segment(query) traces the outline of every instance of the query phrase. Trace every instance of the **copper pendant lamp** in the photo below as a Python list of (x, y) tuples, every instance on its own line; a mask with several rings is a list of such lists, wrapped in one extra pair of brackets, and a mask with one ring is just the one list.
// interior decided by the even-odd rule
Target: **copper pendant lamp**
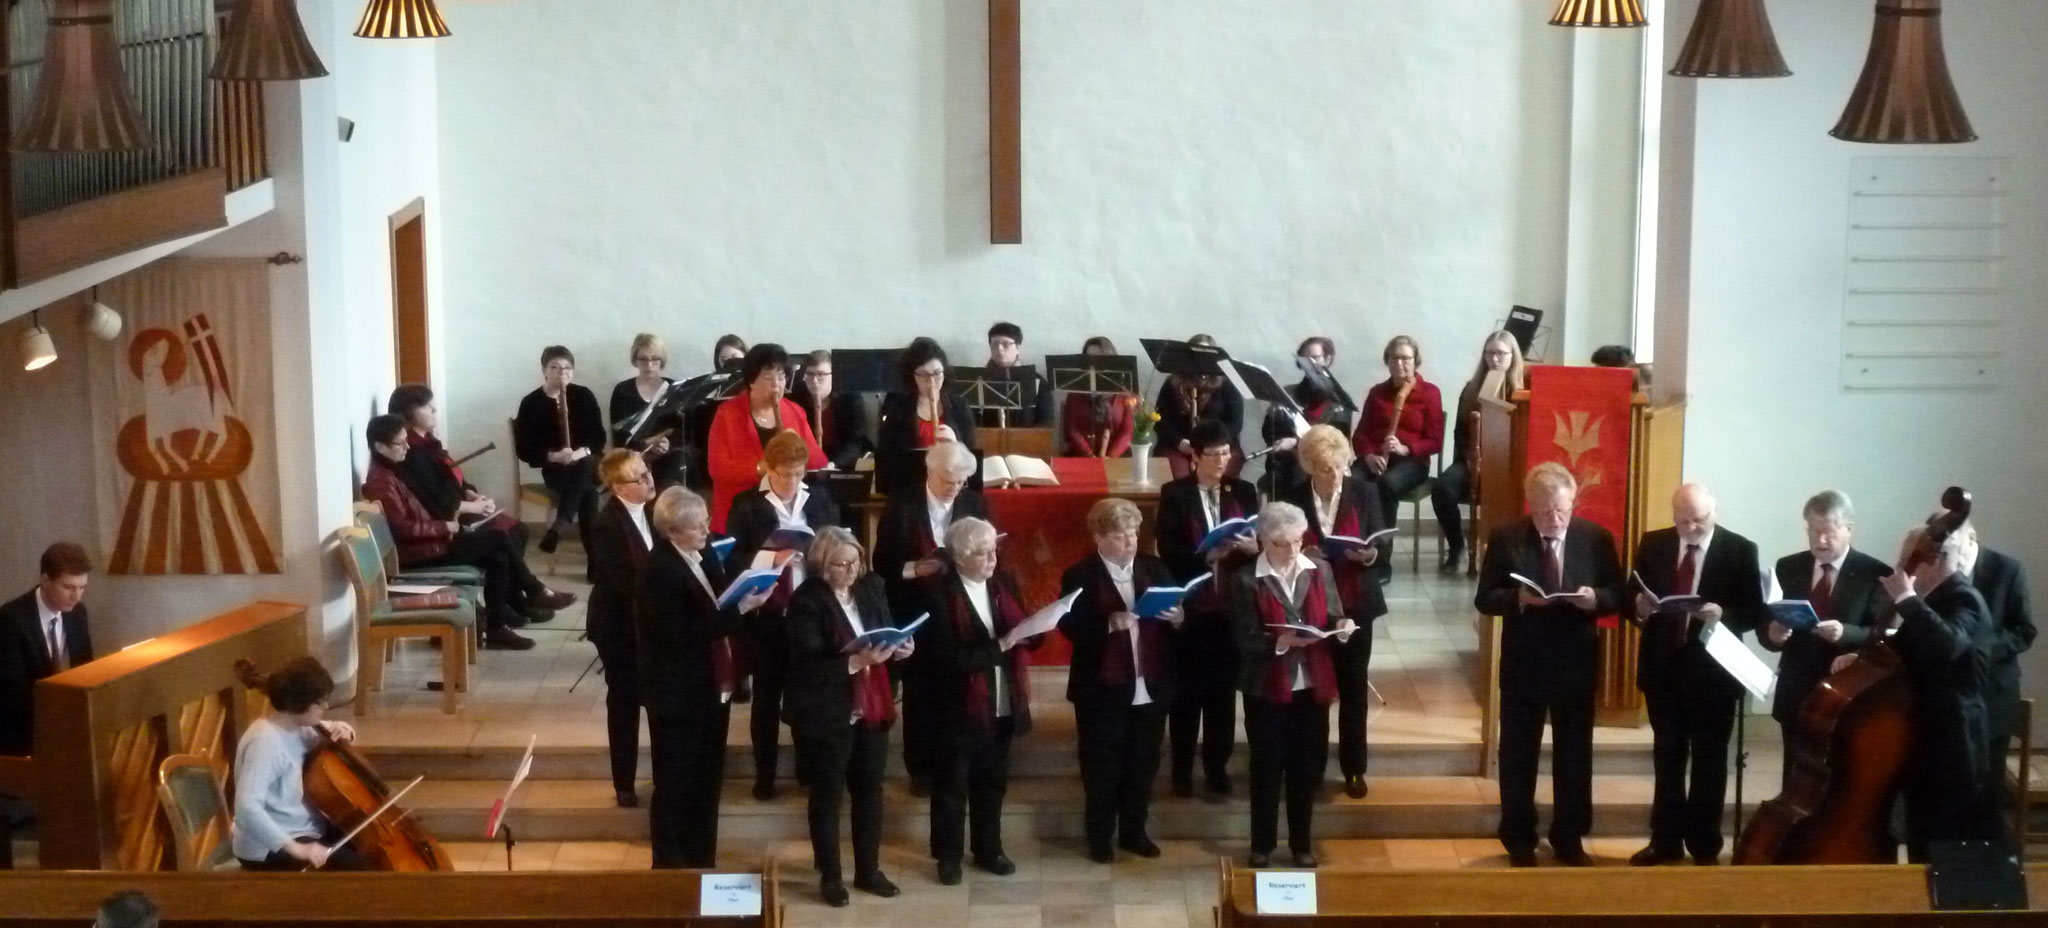
[(1556, 26), (1581, 27), (1641, 27), (1647, 24), (1640, 0), (1559, 0), (1549, 24)]
[(1768, 16), (1765, 0), (1704, 0), (1677, 60), (1670, 72), (1672, 76), (1703, 78), (1768, 78), (1789, 76), (1791, 72), (1776, 41)]
[(142, 148), (151, 142), (131, 97), (114, 30), (113, 0), (48, 0), (48, 29), (43, 59), (28, 112), (14, 136), (13, 148), (24, 151), (95, 151)]
[(1971, 142), (1978, 139), (1965, 113), (1947, 67), (1940, 29), (1941, 0), (1879, 0), (1872, 42), (1864, 68), (1838, 124), (1829, 133), (1835, 137), (1850, 142), (1901, 144), (1946, 144)]
[(434, 38), (449, 36), (450, 32), (436, 7), (434, 0), (369, 0), (354, 35), (363, 38), (388, 39)]
[(260, 81), (292, 81), (323, 77), (328, 73), (308, 38), (294, 0), (237, 0), (221, 38), (220, 47), (208, 76), (217, 80)]

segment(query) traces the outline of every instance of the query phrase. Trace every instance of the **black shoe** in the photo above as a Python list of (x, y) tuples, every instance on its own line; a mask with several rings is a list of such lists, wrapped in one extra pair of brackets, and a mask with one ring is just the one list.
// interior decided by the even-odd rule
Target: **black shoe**
[(751, 703), (752, 697), (751, 678), (743, 678), (737, 685), (736, 689), (731, 699), (731, 703), (735, 705), (743, 705)]
[(1102, 864), (1110, 864), (1115, 862), (1115, 854), (1113, 850), (1106, 848), (1091, 848), (1088, 853), (1088, 857), (1091, 861)]
[(1208, 791), (1219, 796), (1227, 796), (1231, 794), (1233, 784), (1228, 774), (1211, 774), (1206, 777), (1206, 787)]
[(1172, 780), (1172, 791), (1175, 796), (1181, 798), (1191, 798), (1194, 794), (1194, 786), (1191, 777), (1177, 777)]
[(936, 870), (939, 883), (948, 886), (961, 884), (963, 877), (962, 866), (958, 860), (942, 860), (937, 862)]
[(1674, 849), (1665, 849), (1652, 844), (1641, 849), (1629, 858), (1629, 865), (1638, 867), (1653, 866), (1676, 862), (1684, 859), (1684, 853)]
[(822, 900), (828, 905), (836, 908), (845, 907), (850, 904), (850, 895), (845, 885), (840, 880), (825, 880), (821, 882), (820, 891)]
[(1248, 855), (1247, 860), (1248, 867), (1252, 869), (1264, 869), (1270, 866), (1270, 856), (1268, 852), (1253, 851)]
[(1720, 862), (1719, 856), (1692, 855), (1692, 861), (1695, 866), (1718, 866)]
[(1016, 873), (1016, 865), (1005, 855), (999, 853), (991, 857), (975, 857), (976, 866), (988, 873), (998, 876), (1008, 876)]
[(493, 627), (487, 631), (484, 637), (485, 648), (491, 650), (505, 650), (522, 651), (532, 649), (535, 645), (533, 640), (517, 634), (509, 628), (501, 627)]
[(576, 594), (568, 592), (560, 592), (544, 588), (538, 595), (531, 597), (533, 605), (547, 610), (554, 611), (565, 609), (577, 602), (578, 598)]
[(631, 790), (620, 790), (615, 792), (615, 801), (617, 806), (621, 808), (637, 808), (640, 804), (635, 791)]
[(779, 791), (774, 781), (757, 779), (752, 791), (753, 797), (759, 801), (767, 802), (776, 800), (779, 795)]
[(524, 628), (529, 622), (527, 617), (519, 613), (507, 610), (496, 618), (496, 624), (511, 629)]
[(1510, 851), (1508, 855), (1509, 865), (1515, 868), (1533, 868), (1538, 866), (1538, 859), (1536, 853), (1532, 850), (1525, 851)]
[(1553, 854), (1559, 862), (1569, 867), (1590, 867), (1595, 866), (1595, 860), (1580, 847), (1572, 847), (1560, 849), (1553, 846)]
[(555, 617), (555, 611), (546, 609), (529, 607), (520, 613), (527, 623), (540, 623), (548, 621)]
[(1450, 548), (1445, 554), (1439, 568), (1439, 572), (1446, 575), (1455, 574), (1463, 570), (1465, 554), (1462, 548)]
[(1310, 851), (1294, 851), (1292, 855), (1293, 859), (1293, 866), (1300, 869), (1315, 869), (1318, 864), (1316, 856)]
[(1142, 835), (1124, 837), (1119, 843), (1120, 848), (1144, 858), (1157, 858), (1161, 856), (1161, 849), (1149, 837)]
[(931, 788), (929, 778), (914, 776), (909, 779), (908, 789), (911, 795), (918, 798), (929, 798), (931, 794)]
[(550, 527), (543, 535), (537, 546), (540, 551), (545, 554), (554, 554), (557, 548), (560, 540), (560, 533), (558, 529)]
[(1348, 775), (1345, 779), (1345, 792), (1351, 799), (1365, 799), (1369, 791), (1363, 775)]
[[(878, 870), (855, 877), (854, 887), (872, 895), (883, 898), (891, 898), (900, 894), (900, 888)], [(957, 870), (955, 882), (958, 883)]]

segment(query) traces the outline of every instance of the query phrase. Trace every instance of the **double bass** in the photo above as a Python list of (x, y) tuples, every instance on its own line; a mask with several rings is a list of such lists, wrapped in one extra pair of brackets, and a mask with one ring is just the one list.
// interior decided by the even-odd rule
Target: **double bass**
[[(1888, 643), (1880, 642), (1861, 651), (1851, 665), (1823, 680), (1802, 704), (1796, 730), (1799, 736), (1787, 747), (1785, 789), (1775, 798), (1764, 802), (1736, 842), (1734, 864), (1890, 864), (1897, 860), (1897, 842), (1890, 828), (1892, 808), (1903, 785), (1914, 747), (1913, 694), (1900, 656)], [(1950, 487), (1942, 496), (1943, 511), (1930, 520), (1903, 568), (1909, 571), (1935, 554), (1950, 535), (1968, 520), (1972, 495), (1961, 487)]]
[[(452, 871), (456, 868), (443, 848), (405, 809), (394, 806), (357, 831), (358, 826), (384, 806), (394, 793), (353, 745), (339, 743), (323, 736), (321, 744), (310, 751), (305, 761), (302, 785), (307, 802), (344, 833), (357, 832), (348, 844), (369, 861), (373, 869), (385, 871)], [(247, 659), (236, 661), (235, 669), (243, 685), (261, 691), (268, 679)]]

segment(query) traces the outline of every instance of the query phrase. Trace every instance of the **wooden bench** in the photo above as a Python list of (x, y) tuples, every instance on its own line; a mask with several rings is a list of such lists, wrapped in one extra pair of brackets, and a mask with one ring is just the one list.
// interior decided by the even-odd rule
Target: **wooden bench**
[(1466, 926), (1655, 926), (1659, 928), (1736, 928), (1740, 926), (1866, 928), (1874, 926), (2039, 925), (2048, 920), (2048, 867), (2028, 868), (2026, 876), (2034, 911), (1995, 913), (1934, 912), (1930, 909), (1925, 868), (1917, 866), (1566, 868), (1511, 870), (1352, 870), (1329, 868), (1316, 871), (1318, 916), (1259, 915), (1256, 907), (1255, 871), (1239, 869), (1226, 859), (1219, 868), (1218, 928), (1371, 926), (1375, 928), (1462, 928)]
[(764, 871), (761, 915), (750, 917), (717, 917), (698, 915), (702, 882), (708, 876), (736, 871), (667, 870), (590, 872), (336, 873), (331, 874), (38, 872), (0, 873), (0, 926), (74, 927), (91, 924), (101, 899), (121, 889), (141, 890), (157, 902), (165, 927), (238, 925), (463, 926), (518, 924), (595, 928), (602, 926), (717, 926), (779, 928), (783, 916), (771, 860)]

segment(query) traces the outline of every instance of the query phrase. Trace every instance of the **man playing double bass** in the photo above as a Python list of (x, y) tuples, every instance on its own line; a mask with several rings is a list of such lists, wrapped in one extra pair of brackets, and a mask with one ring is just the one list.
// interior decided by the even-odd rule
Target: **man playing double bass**
[[(1780, 724), (1786, 757), (1793, 756), (1801, 708), (1810, 693), (1828, 673), (1830, 665), (1842, 655), (1854, 652), (1883, 633), (1879, 613), (1885, 600), (1877, 581), (1887, 568), (1883, 562), (1851, 547), (1855, 522), (1852, 504), (1846, 495), (1829, 489), (1809, 498), (1802, 510), (1810, 550), (1780, 558), (1775, 565), (1776, 580), (1786, 600), (1808, 600), (1821, 621), (1812, 629), (1794, 631), (1773, 620), (1757, 636), (1765, 649), (1781, 653), (1771, 715)], [(1785, 774), (1789, 777), (1794, 765), (1787, 762)]]
[[(1880, 584), (1894, 611), (1895, 631), (1885, 642), (1899, 657), (1913, 691), (1913, 746), (1905, 773), (1906, 842), (1909, 862), (1925, 863), (1930, 841), (2003, 841), (2004, 828), (1995, 786), (1989, 775), (1989, 717), (1984, 697), (1988, 678), (1985, 645), (1995, 630), (1989, 609), (1963, 570), (1965, 539), (1958, 533), (1946, 533), (1935, 527), (1941, 513), (1926, 526), (1911, 530), (1905, 539), (1897, 567)], [(1837, 672), (1860, 658), (1852, 654), (1834, 662)]]
[[(1636, 589), (1633, 612), (1644, 630), (1640, 638), (1637, 684), (1645, 696), (1652, 729), (1655, 782), (1649, 845), (1629, 858), (1632, 865), (1645, 866), (1679, 861), (1689, 853), (1697, 865), (1717, 864), (1723, 842), (1721, 831), (1727, 776), (1727, 752), (1743, 687), (1705, 651), (1704, 638), (1717, 623), (1736, 635), (1757, 629), (1763, 612), (1756, 543), (1716, 524), (1716, 500), (1704, 485), (1687, 484), (1677, 489), (1672, 502), (1674, 527), (1647, 532), (1641, 539), (1634, 562), (1643, 586)], [(1698, 604), (1659, 606), (1658, 597), (1700, 596)]]

